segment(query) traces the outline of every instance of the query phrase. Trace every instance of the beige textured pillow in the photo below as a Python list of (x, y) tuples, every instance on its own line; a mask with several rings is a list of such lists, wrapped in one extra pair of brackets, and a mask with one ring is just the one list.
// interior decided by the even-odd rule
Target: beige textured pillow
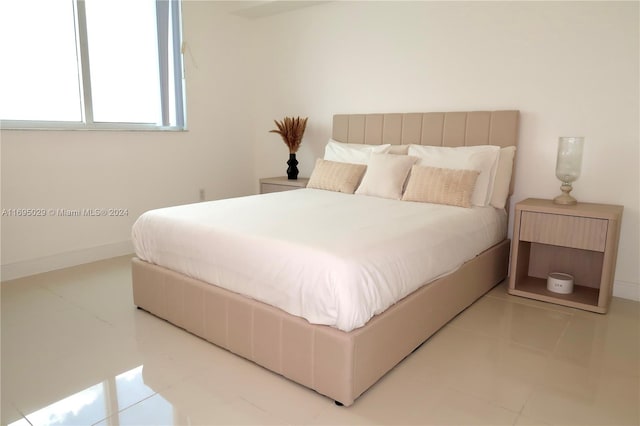
[(451, 205), (469, 208), (472, 204), (471, 199), (477, 179), (480, 173), (475, 170), (453, 169), (447, 169), (431, 167), (426, 167), (414, 165), (411, 170), (411, 173), (402, 200)]
[(360, 164), (354, 164), (338, 162), (321, 159), (317, 159), (314, 169), (306, 188), (312, 188), (353, 194), (360, 182), (368, 166)]

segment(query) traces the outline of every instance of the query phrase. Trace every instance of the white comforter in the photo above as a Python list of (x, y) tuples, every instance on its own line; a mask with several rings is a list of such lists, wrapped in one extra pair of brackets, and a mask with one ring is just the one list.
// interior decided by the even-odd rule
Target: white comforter
[(459, 268), (463, 263), (504, 238), (506, 234), (506, 214), (491, 207), (467, 209), (440, 205), (392, 200), (311, 189), (303, 189), (158, 209), (144, 213), (133, 226), (133, 241), (137, 256), (142, 259), (278, 307), (291, 314), (303, 317), (312, 323), (329, 325), (345, 331), (353, 330), (424, 284)]

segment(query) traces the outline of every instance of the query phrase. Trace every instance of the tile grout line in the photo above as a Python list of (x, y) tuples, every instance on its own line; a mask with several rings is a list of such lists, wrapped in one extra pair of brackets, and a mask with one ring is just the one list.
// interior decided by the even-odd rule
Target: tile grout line
[[(568, 313), (570, 317), (559, 336), (552, 350), (549, 354), (549, 358), (547, 364), (547, 369), (552, 361), (553, 356), (556, 352), (559, 346), (561, 341), (567, 332), (569, 326), (575, 317), (575, 313)], [(533, 394), (543, 386), (540, 382), (536, 382), (530, 391), (527, 397), (524, 402), (519, 414), (519, 416), (523, 416), (523, 412), (527, 405), (530, 401)], [(558, 312), (557, 310), (553, 312)]]
[(121, 413), (157, 395), (161, 397), (162, 399), (162, 397), (158, 392), (154, 392), (154, 393), (136, 402), (109, 415), (92, 424), (91, 426), (95, 426), (105, 421), (112, 417), (117, 416), (118, 416), (119, 419), (120, 412)]

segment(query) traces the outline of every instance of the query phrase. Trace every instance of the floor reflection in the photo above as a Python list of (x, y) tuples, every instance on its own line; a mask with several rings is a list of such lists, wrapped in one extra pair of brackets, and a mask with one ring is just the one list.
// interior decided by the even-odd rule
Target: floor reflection
[[(94, 385), (25, 416), (32, 425), (90, 425), (99, 422), (105, 425), (117, 425), (130, 423), (127, 418), (121, 419), (127, 412), (120, 412), (146, 398), (153, 396), (155, 392), (143, 382), (143, 365), (132, 369)], [(155, 424), (171, 424), (174, 418), (173, 407), (164, 398), (156, 398), (152, 415)], [(8, 426), (20, 426), (25, 424), (24, 419), (20, 419)]]

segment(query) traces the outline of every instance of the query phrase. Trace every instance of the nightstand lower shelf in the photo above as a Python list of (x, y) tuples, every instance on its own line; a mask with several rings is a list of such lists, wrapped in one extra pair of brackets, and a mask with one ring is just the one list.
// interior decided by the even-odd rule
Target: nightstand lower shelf
[(606, 308), (598, 307), (599, 289), (578, 285), (574, 285), (572, 294), (561, 294), (552, 292), (547, 289), (547, 280), (529, 276), (518, 281), (515, 288), (508, 290), (509, 294), (521, 296), (546, 302), (558, 304), (599, 313), (606, 313)]

